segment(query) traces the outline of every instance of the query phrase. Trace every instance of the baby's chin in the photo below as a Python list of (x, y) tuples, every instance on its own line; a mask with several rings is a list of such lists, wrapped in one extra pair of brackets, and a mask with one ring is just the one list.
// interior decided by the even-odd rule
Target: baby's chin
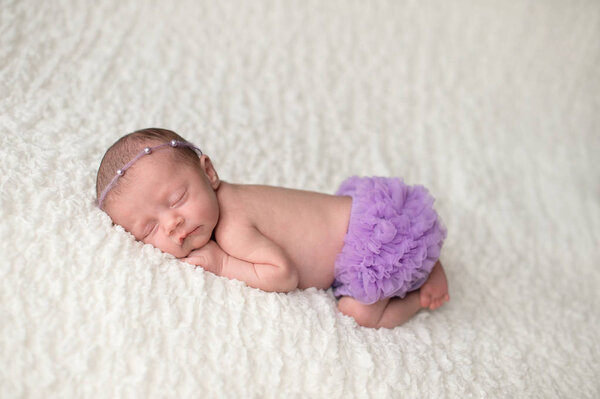
[(190, 240), (190, 242), (186, 244), (184, 248), (182, 248), (182, 251), (183, 255), (179, 254), (171, 254), (179, 258), (185, 258), (189, 256), (192, 252), (201, 248), (208, 244), (209, 240), (210, 242), (210, 237), (206, 238), (200, 237), (194, 237), (193, 236), (194, 240)]
[(161, 249), (161, 251), (169, 254), (175, 257), (175, 258), (182, 259), (189, 257), (190, 255), (194, 250), (195, 249), (192, 249), (188, 250), (188, 249), (180, 251), (172, 252), (174, 251), (165, 251)]
[(181, 252), (179, 253), (173, 254), (175, 253), (169, 253), (179, 259), (183, 259), (189, 256), (190, 254), (193, 250), (189, 250), (191, 251), (186, 251), (182, 253)]

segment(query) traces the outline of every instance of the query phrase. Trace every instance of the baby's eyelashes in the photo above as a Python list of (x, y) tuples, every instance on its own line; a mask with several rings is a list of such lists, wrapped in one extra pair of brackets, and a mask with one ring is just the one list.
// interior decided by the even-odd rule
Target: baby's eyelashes
[(156, 229), (158, 225), (159, 224), (155, 223), (150, 225), (145, 229), (144, 235), (143, 233), (142, 239), (144, 239), (150, 236)]
[(188, 192), (184, 190), (180, 192), (179, 192), (175, 195), (174, 196), (174, 200), (172, 201), (171, 202), (170, 208), (173, 208), (180, 205), (185, 201), (187, 193)]

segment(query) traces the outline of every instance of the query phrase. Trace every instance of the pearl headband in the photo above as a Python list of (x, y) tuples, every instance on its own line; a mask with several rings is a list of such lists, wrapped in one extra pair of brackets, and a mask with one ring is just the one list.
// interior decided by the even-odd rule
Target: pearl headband
[(202, 151), (196, 146), (188, 142), (175, 140), (170, 140), (172, 141), (151, 147), (146, 147), (140, 152), (137, 155), (121, 168), (117, 170), (115, 175), (108, 185), (105, 188), (102, 192), (98, 200), (98, 205), (100, 209), (102, 209), (104, 200), (109, 192), (114, 188), (117, 183), (119, 178), (123, 176), (126, 170), (128, 169), (143, 156), (148, 155), (157, 150), (168, 147), (188, 147), (192, 149), (200, 156), (202, 155)]

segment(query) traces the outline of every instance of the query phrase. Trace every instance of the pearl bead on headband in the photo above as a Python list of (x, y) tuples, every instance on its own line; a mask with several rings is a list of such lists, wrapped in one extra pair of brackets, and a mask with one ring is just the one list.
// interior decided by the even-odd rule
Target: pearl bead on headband
[(157, 150), (168, 147), (176, 147), (180, 146), (192, 148), (200, 157), (202, 155), (202, 151), (196, 146), (188, 142), (175, 140), (170, 140), (172, 141), (151, 147), (146, 147), (141, 151), (137, 155), (121, 168), (117, 170), (115, 175), (108, 185), (105, 188), (102, 192), (98, 200), (98, 206), (101, 210), (103, 207), (103, 203), (108, 193), (114, 188), (117, 183), (119, 178), (123, 176), (126, 170), (128, 169), (143, 156), (148, 155)]

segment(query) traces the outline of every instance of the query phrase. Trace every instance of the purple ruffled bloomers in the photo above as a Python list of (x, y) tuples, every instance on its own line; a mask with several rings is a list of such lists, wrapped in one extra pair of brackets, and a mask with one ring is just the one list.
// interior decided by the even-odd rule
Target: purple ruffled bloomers
[(336, 195), (350, 195), (353, 199), (349, 227), (344, 240), (345, 244), (335, 263), (335, 278), (333, 289), (336, 296), (350, 296), (366, 304), (371, 304), (388, 297), (404, 297), (408, 292), (418, 289), (425, 281), (439, 257), (441, 248), (446, 235), (446, 230), (433, 207), (434, 199), (425, 187), (417, 185), (413, 186), (406, 185), (401, 178), (365, 177), (351, 177), (342, 183)]

